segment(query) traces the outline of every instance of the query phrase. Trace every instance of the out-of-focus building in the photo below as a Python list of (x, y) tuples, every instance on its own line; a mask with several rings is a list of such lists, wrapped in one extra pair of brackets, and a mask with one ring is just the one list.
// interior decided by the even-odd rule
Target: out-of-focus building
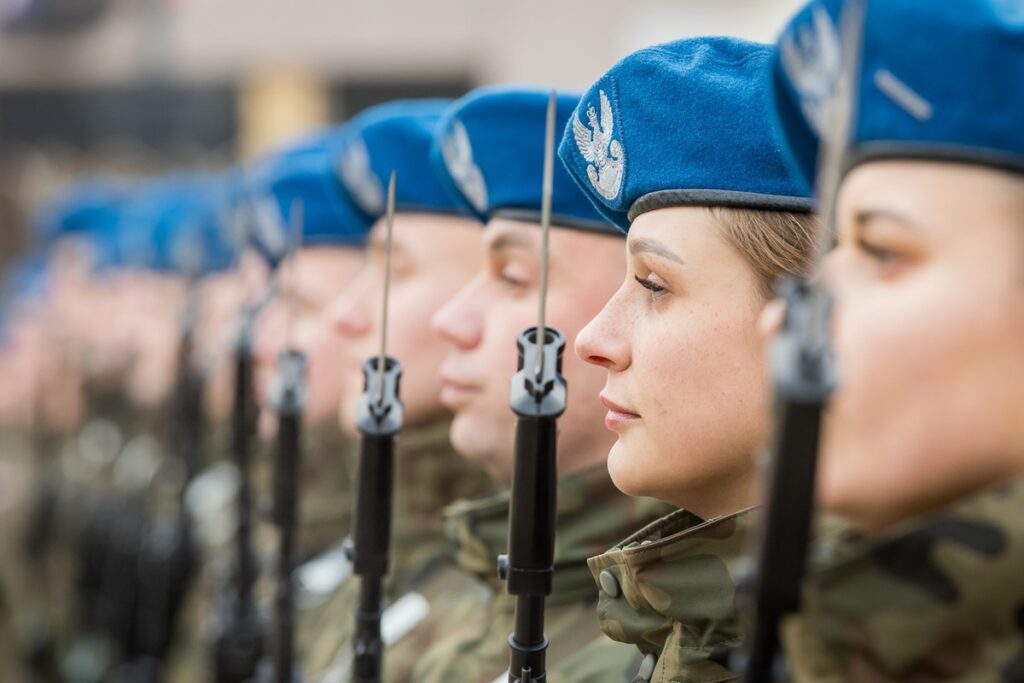
[(321, 124), (344, 119), (371, 104), (396, 97), (456, 96), (477, 84), (520, 81), (580, 90), (626, 53), (652, 43), (693, 35), (728, 34), (769, 41), (801, 0), (285, 0), (0, 0), (0, 69), (0, 179), (16, 178), (0, 191), (28, 204), (66, 176), (97, 169), (128, 173), (155, 171), (182, 164), (224, 165), (237, 158), (249, 158)]

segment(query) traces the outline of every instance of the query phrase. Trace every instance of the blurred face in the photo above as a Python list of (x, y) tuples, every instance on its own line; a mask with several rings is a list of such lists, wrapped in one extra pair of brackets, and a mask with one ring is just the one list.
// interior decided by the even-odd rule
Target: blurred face
[(1024, 239), (1024, 179), (978, 166), (943, 163), (886, 161), (867, 164), (852, 171), (842, 186), (838, 209), (840, 245), (828, 259), (826, 273), (836, 292), (835, 341), (840, 370), (840, 386), (833, 399), (826, 424), (819, 490), (824, 507), (843, 513), (866, 529), (876, 529), (948, 503), (979, 488), (1015, 476), (1020, 470), (1024, 444)]
[[(393, 228), (392, 268), (386, 353), (400, 361), (403, 371), (400, 388), (407, 428), (422, 425), (448, 414), (439, 401), (440, 383), (438, 372), (445, 350), (442, 341), (430, 333), (429, 320), (442, 304), (475, 273), (479, 265), (480, 225), (471, 219), (439, 215), (407, 213), (396, 215)], [(337, 335), (336, 346), (343, 359), (345, 376), (341, 412), (342, 428), (354, 434), (358, 404), (363, 390), (362, 364), (379, 353), (381, 334), (380, 324), (385, 264), (386, 227), (383, 219), (375, 225), (371, 233), (366, 265), (332, 306), (332, 317)]]
[(258, 400), (265, 404), (270, 381), (276, 373), (278, 356), (288, 343), (306, 354), (308, 395), (305, 418), (309, 425), (321, 425), (335, 420), (342, 391), (343, 374), (338, 350), (327, 312), (330, 303), (352, 280), (365, 261), (362, 249), (324, 246), (305, 248), (298, 251), (292, 262), (283, 264), (275, 275), (282, 296), (276, 298), (261, 313), (256, 334), (256, 365)]
[(207, 276), (199, 285), (200, 310), (195, 332), (195, 350), (206, 371), (206, 384), (204, 390), (204, 408), (208, 417), (215, 422), (228, 420), (232, 405), (234, 364), (230, 350), (233, 337), (237, 330), (240, 309), (245, 299), (245, 290), (242, 279), (237, 272), (228, 271)]
[[(516, 418), (509, 407), (509, 381), (517, 370), (516, 338), (524, 329), (537, 325), (540, 272), (541, 226), (503, 219), (490, 220), (484, 232), (484, 263), (482, 269), (434, 316), (433, 325), (450, 347), (442, 369), (442, 402), (456, 413), (450, 437), (457, 452), (488, 469), (499, 481), (511, 481)], [(569, 345), (581, 328), (607, 300), (622, 275), (621, 238), (556, 227), (550, 231), (549, 285), (547, 303), (547, 324), (563, 332)], [(604, 460), (612, 436), (600, 428), (604, 409), (597, 400), (604, 374), (567, 352), (563, 356), (563, 374), (569, 388), (567, 410), (559, 420), (559, 473), (564, 475)]]
[(609, 470), (616, 486), (627, 494), (654, 496), (707, 517), (733, 512), (751, 503), (754, 493), (754, 455), (767, 431), (766, 385), (756, 324), (763, 301), (755, 277), (745, 260), (720, 236), (720, 228), (708, 209), (696, 207), (666, 208), (642, 214), (631, 226), (626, 252), (627, 272), (618, 291), (578, 336), (575, 349), (581, 358), (606, 370), (606, 383), (600, 398), (607, 408), (605, 424), (617, 437), (609, 455)]
[(178, 370), (178, 360), (185, 300), (185, 284), (182, 278), (144, 271), (124, 271), (115, 277), (114, 286), (120, 291), (117, 297), (121, 305), (102, 321), (111, 328), (113, 348), (129, 348), (132, 362), (126, 381), (129, 397), (137, 404), (148, 407), (156, 406), (168, 398), (172, 392)]

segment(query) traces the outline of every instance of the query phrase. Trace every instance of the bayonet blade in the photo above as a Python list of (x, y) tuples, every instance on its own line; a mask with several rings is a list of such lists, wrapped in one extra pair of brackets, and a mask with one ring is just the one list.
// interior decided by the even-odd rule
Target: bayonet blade
[(390, 288), (393, 227), (395, 208), (396, 171), (392, 171), (390, 176), (387, 190), (386, 219), (385, 265), (382, 308), (380, 349), (378, 360), (378, 373), (382, 379), (379, 388), (378, 402), (383, 404), (385, 391), (383, 379), (385, 371), (387, 343), (389, 296)]
[[(540, 349), (544, 347), (546, 339), (546, 305), (549, 271), (549, 238), (553, 189), (554, 161), (554, 147), (557, 93), (552, 89), (547, 103), (542, 185), (541, 220), (541, 265), (536, 346)], [(538, 380), (542, 377), (544, 369), (544, 353), (538, 352), (535, 373)]]

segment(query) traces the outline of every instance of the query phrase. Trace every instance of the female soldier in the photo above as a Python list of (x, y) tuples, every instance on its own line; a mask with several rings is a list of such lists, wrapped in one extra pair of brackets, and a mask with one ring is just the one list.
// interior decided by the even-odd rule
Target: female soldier
[[(797, 680), (1024, 681), (1024, 583), (1024, 490), (1019, 483), (1024, 447), (1024, 175), (1024, 135), (1020, 126), (1024, 99), (1005, 83), (1024, 69), (1024, 15), (1019, 4), (993, 0), (974, 0), (945, 4), (914, 0), (867, 2), (855, 101), (858, 105), (836, 212), (840, 245), (829, 257), (825, 272), (836, 293), (834, 339), (841, 380), (826, 421), (818, 488), (820, 506), (841, 513), (865, 533), (813, 568), (805, 588), (804, 612), (783, 627), (790, 667)], [(801, 171), (809, 177), (832, 73), (821, 58), (841, 53), (836, 22), (844, 2), (815, 2), (800, 12), (783, 33), (772, 73), (780, 126)], [(905, 41), (906, 34), (930, 36), (928, 40)]]
[(606, 635), (634, 644), (646, 655), (639, 679), (661, 681), (722, 681), (732, 675), (714, 659), (742, 641), (734, 613), (736, 561), (746, 548), (750, 508), (756, 501), (754, 457), (768, 430), (767, 390), (755, 324), (776, 278), (803, 270), (814, 238), (808, 198), (790, 174), (768, 128), (767, 89), (761, 77), (772, 52), (768, 47), (728, 38), (700, 38), (651, 47), (625, 58), (593, 86), (580, 104), (560, 146), (561, 159), (601, 212), (628, 234), (626, 279), (601, 312), (576, 338), (578, 356), (607, 370), (607, 382), (600, 399), (608, 409), (605, 424), (618, 436), (607, 462), (615, 484), (627, 494), (655, 496), (684, 509), (653, 523), (589, 563), (602, 591), (599, 613)]

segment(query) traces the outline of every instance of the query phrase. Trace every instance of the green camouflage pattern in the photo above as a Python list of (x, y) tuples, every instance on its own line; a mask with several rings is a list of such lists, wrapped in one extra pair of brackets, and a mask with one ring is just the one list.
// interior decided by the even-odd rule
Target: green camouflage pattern
[(312, 557), (336, 543), (347, 534), (351, 526), (354, 504), (352, 477), (355, 444), (343, 435), (335, 423), (307, 430), (304, 436), (303, 459), (300, 476), (301, 486), (299, 498), (298, 535), (298, 549), (301, 558)]
[(940, 515), (911, 523), (876, 538), (854, 538), (849, 534), (820, 540), (805, 585), (802, 611), (782, 624), (782, 637), (792, 680), (818, 683), (952, 681), (968, 683), (1024, 681), (1024, 481), (967, 498)]
[[(451, 585), (455, 570), (447, 560), (447, 546), (442, 529), (442, 511), (451, 501), (466, 497), (478, 497), (494, 491), (494, 484), (482, 471), (457, 456), (451, 448), (448, 437), (450, 421), (444, 420), (422, 428), (402, 433), (396, 442), (395, 477), (391, 565), (387, 589), (389, 606), (385, 611), (384, 622), (397, 630), (385, 657), (388, 681), (403, 680), (422, 651), (422, 643), (436, 621), (452, 609), (442, 597), (454, 591)], [(349, 675), (350, 648), (355, 608), (358, 598), (358, 581), (352, 577), (349, 568), (343, 580), (322, 602), (300, 611), (297, 616), (297, 650), (309, 681), (346, 681)], [(429, 607), (426, 615), (418, 616), (423, 597)]]
[(631, 644), (649, 658), (647, 676), (635, 679), (655, 682), (710, 683), (734, 680), (735, 676), (723, 664), (729, 651), (741, 645), (743, 637), (737, 606), (739, 577), (754, 525), (754, 512), (753, 508), (706, 521), (687, 511), (678, 510), (652, 523), (603, 554), (589, 559), (590, 570), (601, 591), (598, 608), (601, 629), (613, 640)]
[[(546, 602), (545, 629), (550, 641), (547, 657), (549, 682), (562, 683), (581, 681), (625, 681), (636, 669), (638, 661), (636, 650), (603, 638), (593, 613), (598, 595), (585, 559), (635, 529), (666, 513), (671, 508), (653, 500), (626, 497), (615, 489), (603, 463), (596, 467), (561, 479), (558, 484), (555, 565), (552, 594)], [(446, 528), (454, 543), (456, 561), (465, 573), (465, 584), (486, 587), (490, 595), (486, 608), (470, 619), (450, 619), (443, 639), (436, 641), (413, 670), (413, 680), (424, 683), (456, 681), (491, 683), (507, 671), (509, 655), (507, 640), (514, 624), (514, 602), (497, 578), (496, 559), (507, 547), (509, 503), (508, 491), (484, 500), (457, 503), (446, 511)]]

